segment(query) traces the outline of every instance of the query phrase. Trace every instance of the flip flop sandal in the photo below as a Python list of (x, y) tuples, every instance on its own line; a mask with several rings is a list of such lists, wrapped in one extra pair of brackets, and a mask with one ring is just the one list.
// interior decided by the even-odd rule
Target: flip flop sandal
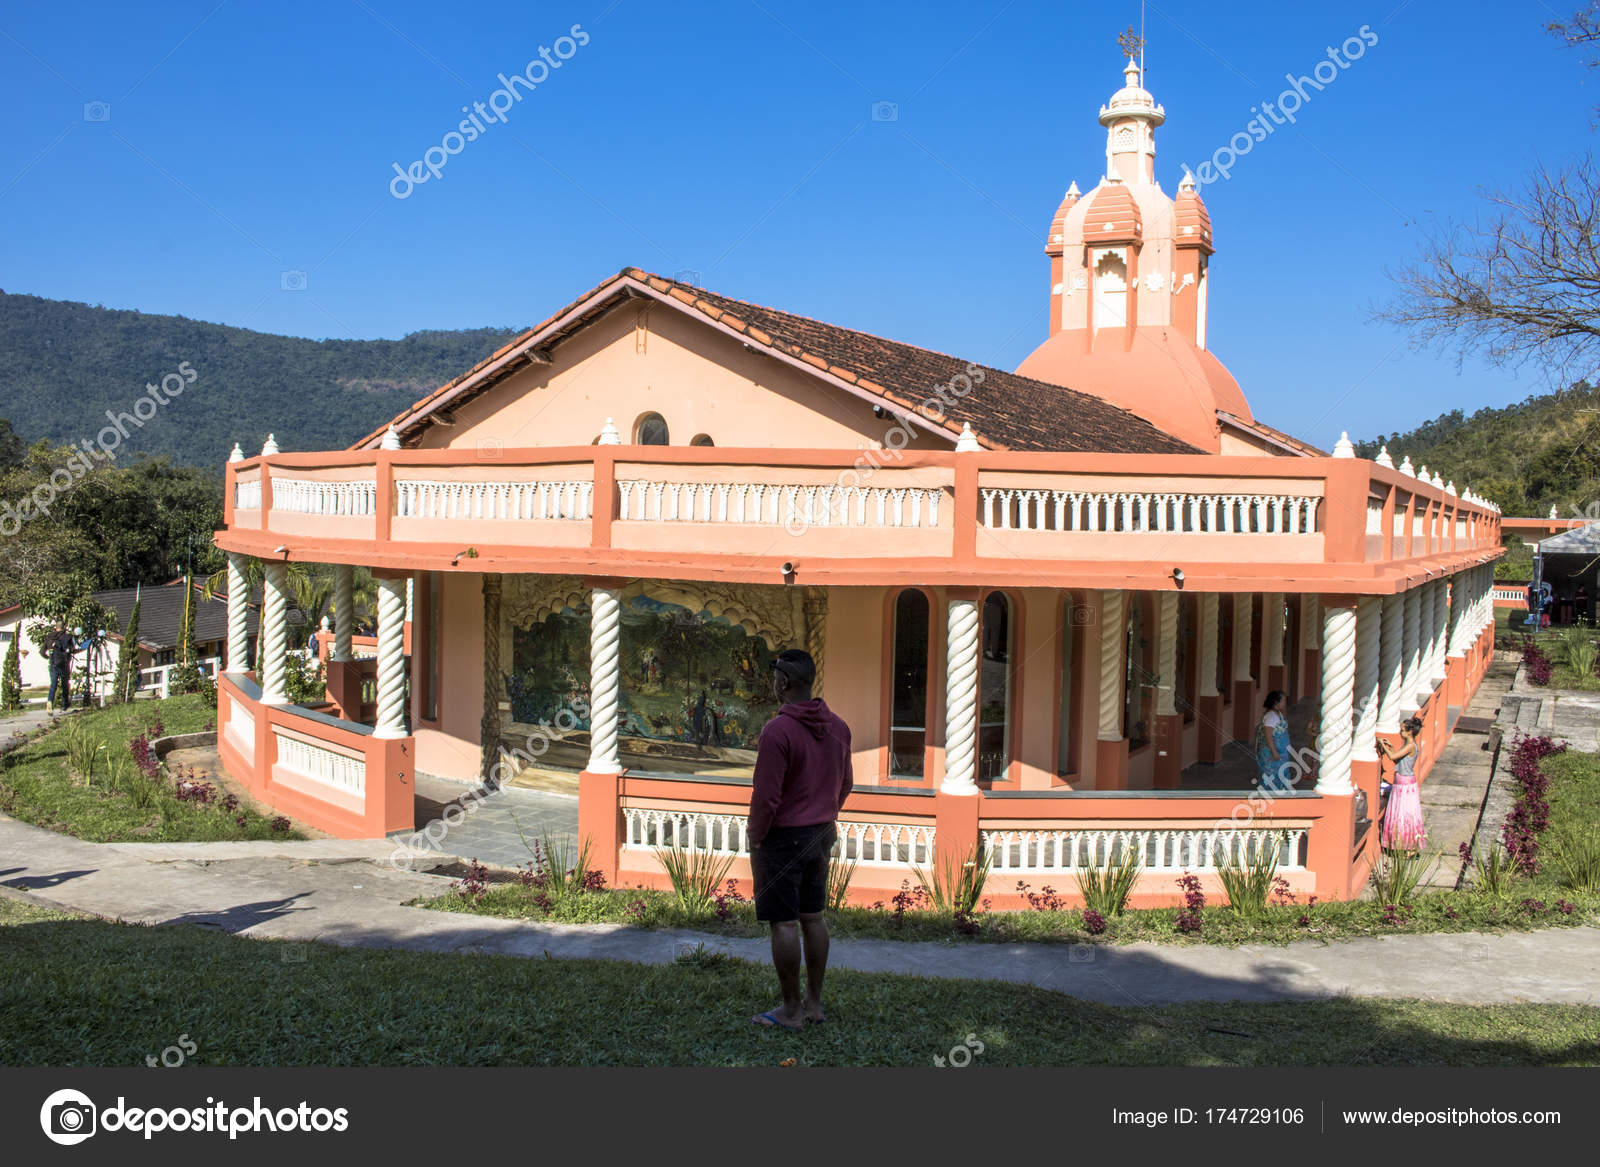
[(804, 1022), (799, 1026), (791, 1026), (777, 1019), (775, 1015), (778, 1010), (770, 1010), (751, 1019), (751, 1023), (759, 1027), (784, 1029), (792, 1031), (797, 1031), (803, 1028)]

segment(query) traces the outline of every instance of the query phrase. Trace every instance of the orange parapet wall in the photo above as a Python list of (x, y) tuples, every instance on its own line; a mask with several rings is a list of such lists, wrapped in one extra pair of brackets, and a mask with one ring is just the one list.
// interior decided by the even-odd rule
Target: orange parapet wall
[(261, 803), (313, 828), (340, 838), (377, 838), (414, 827), (414, 740), (410, 737), (388, 739), (373, 737), (371, 728), (293, 706), (261, 705), (258, 687), (243, 674), (223, 674), (218, 683), (218, 751), (225, 770)]

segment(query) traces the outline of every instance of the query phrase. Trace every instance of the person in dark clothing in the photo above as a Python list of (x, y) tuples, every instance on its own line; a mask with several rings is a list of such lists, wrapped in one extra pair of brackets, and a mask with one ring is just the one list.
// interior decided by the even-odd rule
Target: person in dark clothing
[[(781, 651), (773, 662), (773, 694), (781, 709), (764, 727), (759, 738), (748, 824), (757, 919), (770, 923), (772, 953), (784, 1004), (751, 1019), (757, 1025), (795, 1029), (827, 1020), (820, 1002), (830, 941), (825, 916), (830, 852), (835, 841), (837, 816), (853, 785), (851, 735), (847, 724), (811, 693), (816, 671), (812, 656), (800, 649)], [(799, 985), (802, 957), (808, 981), (803, 998)]]
[(1577, 613), (1577, 619), (1586, 626), (1590, 623), (1590, 600), (1588, 590), (1585, 584), (1579, 583), (1576, 589), (1575, 598)]
[(67, 630), (63, 621), (58, 619), (53, 630), (46, 638), (44, 648), (49, 661), (50, 683), (47, 705), (55, 709), (58, 689), (60, 693), (60, 709), (70, 707), (70, 674), (73, 656), (77, 647), (71, 632)]

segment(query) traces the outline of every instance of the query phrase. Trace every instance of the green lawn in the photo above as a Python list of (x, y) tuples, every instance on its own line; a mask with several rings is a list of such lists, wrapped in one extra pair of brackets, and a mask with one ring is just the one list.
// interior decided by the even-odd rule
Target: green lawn
[[(292, 831), (273, 830), (271, 818), (246, 809), (225, 807), (220, 796), (208, 805), (176, 798), (176, 775), (147, 786), (133, 773), (114, 790), (106, 777), (106, 757), (131, 758), (128, 745), (140, 732), (149, 732), (159, 716), (166, 735), (197, 732), (214, 724), (215, 708), (196, 694), (157, 701), (141, 701), (71, 714), (45, 733), (0, 759), (0, 811), (20, 820), (90, 841), (205, 841), (301, 837)], [(73, 771), (68, 759), (67, 738), (74, 725), (86, 727), (104, 748), (96, 765), (93, 785)]]
[[(1133, 910), (1109, 920), (1105, 932), (1091, 936), (1080, 909), (1053, 909), (1041, 898), (1041, 910), (983, 913), (961, 930), (950, 915), (910, 907), (900, 913), (890, 896), (881, 908), (849, 908), (829, 913), (834, 935), (858, 939), (943, 940), (988, 942), (1238, 944), (1434, 932), (1517, 931), (1576, 925), (1600, 919), (1600, 894), (1566, 884), (1556, 863), (1548, 861), (1536, 876), (1511, 878), (1498, 898), (1474, 890), (1422, 892), (1397, 913), (1372, 900), (1331, 903), (1272, 903), (1258, 916), (1246, 919), (1221, 902), (1205, 906), (1199, 933), (1179, 933), (1176, 908)], [(625, 888), (552, 897), (503, 877), (478, 895), (459, 889), (418, 903), (432, 909), (555, 922), (618, 923), (650, 928), (692, 928), (727, 935), (756, 936), (765, 934), (749, 903), (728, 901), (720, 918), (714, 911), (685, 912), (671, 893)], [(1551, 778), (1551, 825), (1544, 838), (1548, 849), (1558, 839), (1590, 831), (1600, 823), (1600, 757), (1574, 751), (1547, 757), (1542, 764)], [(1057, 880), (1027, 879), (1028, 892), (1043, 898), (1049, 885), (1058, 894), (1076, 891), (1070, 876)], [(1439, 856), (1435, 862), (1451, 873), (1460, 869), (1458, 856)], [(748, 896), (750, 887), (735, 888)]]
[(0, 1065), (137, 1065), (186, 1039), (197, 1065), (734, 1065), (929, 1065), (972, 1038), (983, 1046), (973, 1066), (1082, 1065), (1600, 1065), (1600, 1008), (1544, 1005), (1464, 1006), (1348, 999), (1309, 1003), (1107, 1007), (1028, 987), (839, 971), (829, 976), (830, 1023), (797, 1033), (757, 1030), (747, 1018), (777, 1002), (770, 969), (737, 961), (699, 958), (668, 966), (428, 954), (248, 940), (191, 927), (149, 928), (70, 918), (0, 898)]

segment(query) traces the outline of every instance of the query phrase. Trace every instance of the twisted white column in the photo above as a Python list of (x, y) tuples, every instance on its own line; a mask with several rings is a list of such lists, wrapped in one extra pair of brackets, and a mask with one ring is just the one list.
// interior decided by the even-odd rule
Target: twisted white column
[(1233, 599), (1234, 604), (1233, 623), (1233, 671), (1235, 681), (1251, 681), (1254, 677), (1251, 655), (1253, 597), (1252, 593), (1235, 593)]
[(227, 617), (226, 672), (247, 672), (250, 668), (248, 645), (248, 587), (246, 571), (246, 557), (237, 553), (229, 553), (227, 557)]
[(340, 564), (335, 567), (334, 594), (334, 636), (332, 661), (350, 661), (353, 657), (352, 647), (353, 629), (353, 569), (350, 565)]
[(1286, 624), (1285, 597), (1283, 593), (1267, 593), (1264, 598), (1265, 607), (1264, 613), (1268, 654), (1267, 662), (1269, 666), (1284, 666), (1284, 637)]
[(1382, 597), (1379, 664), (1380, 686), (1380, 700), (1376, 732), (1398, 733), (1402, 701), (1404, 673), (1402, 649), (1405, 615), (1405, 600), (1403, 595), (1395, 594)]
[(1348, 794), (1352, 792), (1351, 773), (1356, 643), (1356, 612), (1353, 608), (1325, 606), (1322, 610), (1321, 693), (1321, 733), (1318, 744), (1319, 764), (1316, 790), (1320, 794)]
[(1217, 669), (1219, 596), (1215, 593), (1203, 593), (1199, 598), (1198, 608), (1199, 680), (1199, 695), (1203, 697), (1213, 697), (1218, 695), (1216, 680)]
[(1404, 593), (1404, 615), (1402, 649), (1403, 673), (1400, 700), (1400, 710), (1403, 717), (1413, 714), (1419, 709), (1418, 685), (1421, 645), (1421, 590), (1413, 588)]
[(1107, 590), (1100, 593), (1099, 660), (1099, 709), (1097, 738), (1104, 741), (1120, 741), (1123, 737), (1123, 727), (1126, 636), (1126, 594), (1119, 590)]
[(1433, 581), (1433, 602), (1432, 606), (1433, 624), (1430, 642), (1432, 652), (1429, 679), (1433, 688), (1446, 681), (1445, 665), (1447, 645), (1448, 600), (1446, 582), (1442, 579)]
[(618, 754), (618, 717), (620, 705), (620, 631), (621, 589), (597, 587), (592, 589), (590, 599), (591, 622), (590, 705), (591, 752), (587, 770), (597, 774), (616, 774), (622, 771)]
[(378, 593), (377, 666), (377, 717), (373, 737), (392, 739), (407, 736), (405, 701), (406, 664), (404, 654), (404, 626), (408, 578), (381, 578), (377, 580)]
[(1480, 587), (1480, 599), (1481, 609), (1478, 623), (1480, 631), (1493, 625), (1494, 621), (1493, 578), (1493, 564), (1485, 564), (1480, 569), (1482, 576)]
[(976, 600), (953, 599), (948, 602), (944, 776), (941, 785), (942, 792), (952, 794), (976, 794), (976, 745), (980, 651), (979, 609)]
[(1376, 761), (1378, 756), (1376, 742), (1379, 712), (1381, 638), (1380, 627), (1382, 604), (1378, 597), (1364, 596), (1359, 599), (1356, 610), (1356, 649), (1353, 695), (1355, 718), (1352, 758), (1364, 761)]
[(1177, 646), (1179, 627), (1179, 595), (1175, 592), (1162, 592), (1159, 597), (1158, 612), (1158, 666), (1159, 674), (1156, 711), (1158, 715), (1176, 715)]
[(286, 675), (287, 630), (286, 626), (287, 594), (287, 565), (281, 562), (266, 562), (264, 566), (264, 586), (260, 633), (263, 643), (263, 653), (260, 683), (262, 704), (287, 704)]

